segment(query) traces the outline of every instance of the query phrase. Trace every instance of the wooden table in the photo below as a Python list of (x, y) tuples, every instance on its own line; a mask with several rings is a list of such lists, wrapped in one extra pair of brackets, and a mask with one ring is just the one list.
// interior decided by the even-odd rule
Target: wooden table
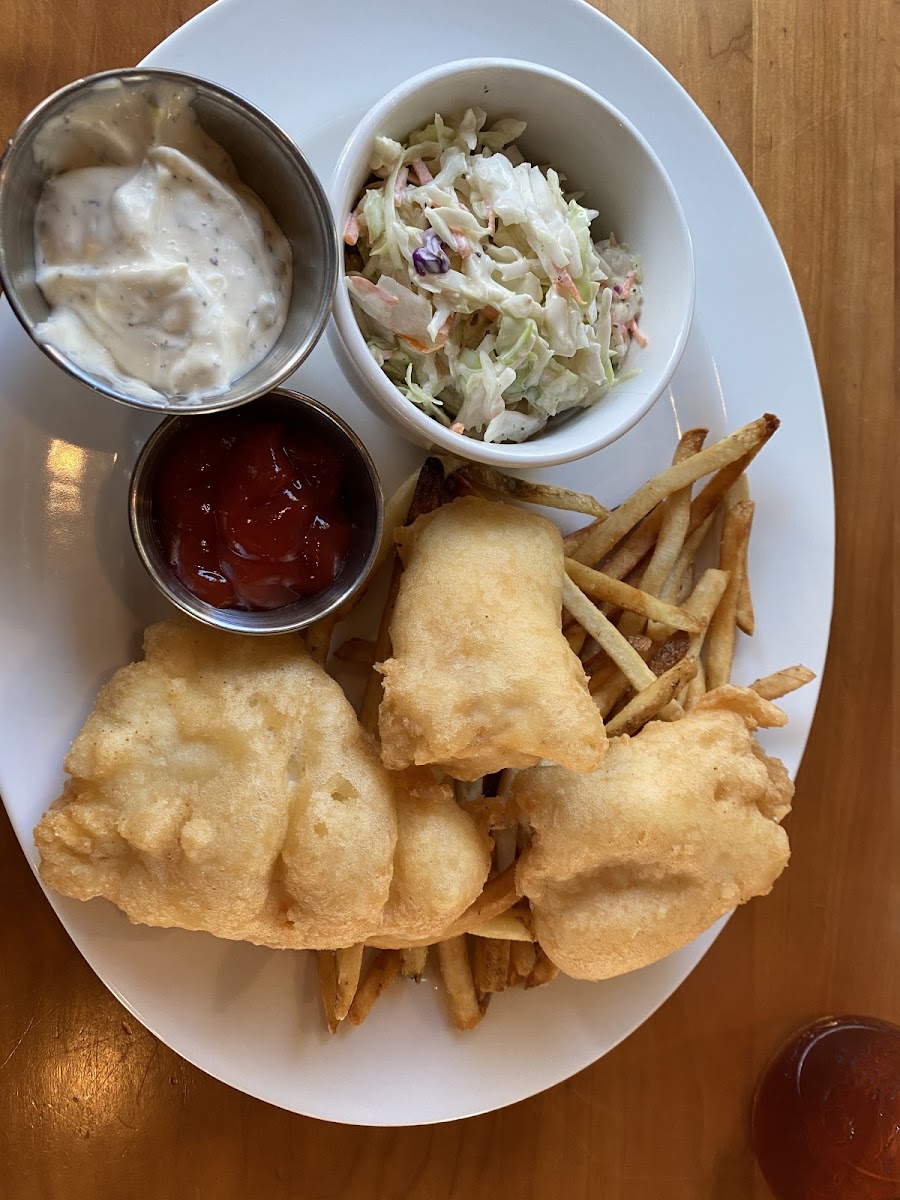
[[(564, 1085), (508, 1110), (453, 1125), (391, 1132), (346, 1128), (289, 1115), (231, 1090), (187, 1065), (140, 1027), (98, 982), (73, 948), (32, 878), (4, 816), (0, 822), (0, 1200), (183, 1200), (193, 1196), (225, 1200), (395, 1200), (537, 1200), (556, 1195), (577, 1200), (736, 1200), (767, 1195), (747, 1148), (748, 1106), (759, 1070), (780, 1040), (800, 1023), (825, 1012), (857, 1011), (900, 1018), (900, 811), (891, 796), (892, 608), (893, 502), (893, 266), (889, 0), (610, 0), (596, 5), (633, 33), (676, 75), (707, 113), (752, 181), (777, 232), (794, 275), (816, 348), (832, 437), (838, 505), (838, 561), (835, 615), (829, 664), (789, 826), (795, 861), (770, 898), (741, 910), (691, 977), (661, 1011), (617, 1050)], [(0, 0), (0, 132), (4, 137), (43, 95), (80, 74), (133, 62), (204, 5), (203, 0)]]

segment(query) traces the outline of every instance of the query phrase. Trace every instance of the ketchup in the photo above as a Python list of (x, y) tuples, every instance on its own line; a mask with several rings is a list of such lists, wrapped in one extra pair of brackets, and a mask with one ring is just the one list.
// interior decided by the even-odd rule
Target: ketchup
[(898, 1200), (900, 1196), (900, 1027), (866, 1017), (825, 1018), (800, 1031), (779, 1051), (760, 1081), (754, 1103), (752, 1129), (754, 1151), (763, 1174), (776, 1200)]
[(344, 491), (345, 463), (338, 449), (324, 438), (282, 418), (241, 414), (193, 418), (173, 439), (161, 456), (154, 483), (153, 509), (160, 540), (175, 575), (193, 595), (215, 607), (256, 611), (280, 608), (327, 588), (338, 576), (349, 551), (353, 528)]

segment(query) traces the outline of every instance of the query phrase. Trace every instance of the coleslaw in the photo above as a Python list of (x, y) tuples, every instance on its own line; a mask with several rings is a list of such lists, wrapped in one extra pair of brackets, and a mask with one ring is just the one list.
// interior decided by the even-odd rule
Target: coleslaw
[(445, 120), (439, 115), (401, 143), (386, 137), (376, 138), (370, 163), (372, 177), (346, 223), (347, 284), (368, 349), (389, 378), (413, 404), (454, 431), (490, 442), (521, 442), (562, 412), (596, 404), (620, 378), (630, 343), (647, 344), (638, 322), (643, 302), (640, 257), (613, 237), (594, 242), (589, 228), (598, 214), (564, 193), (559, 172), (527, 163), (515, 145), (526, 123), (504, 116), (487, 128), (485, 111), (473, 107), (457, 118)]

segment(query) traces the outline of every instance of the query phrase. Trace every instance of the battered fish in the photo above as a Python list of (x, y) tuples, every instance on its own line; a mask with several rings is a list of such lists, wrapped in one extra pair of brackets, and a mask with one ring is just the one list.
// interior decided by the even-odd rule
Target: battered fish
[(506, 767), (526, 768), (546, 759), (579, 772), (597, 768), (607, 747), (602, 719), (591, 699), (581, 664), (560, 632), (564, 558), (560, 530), (538, 515), (504, 504), (467, 496), (422, 517), (399, 535), (404, 569), (391, 627), (393, 657), (378, 666), (384, 676), (384, 696), (378, 716), (383, 757), (388, 768), (436, 763), (457, 779), (473, 780)]
[(733, 907), (769, 891), (789, 860), (788, 838), (778, 822), (790, 809), (793, 787), (782, 762), (766, 755), (751, 734), (756, 727), (785, 724), (784, 713), (751, 691), (727, 685), (709, 693), (683, 718), (673, 723), (652, 721), (637, 736), (613, 738), (601, 769), (583, 776), (555, 767), (540, 767), (518, 774), (511, 790), (521, 816), (533, 829), (533, 843), (517, 867), (517, 890), (530, 899), (538, 941), (561, 970), (576, 978), (599, 980), (651, 963), (688, 943)]
[(120, 670), (103, 690), (65, 762), (71, 776), (62, 795), (34, 830), (45, 883), (78, 900), (106, 896), (137, 923), (197, 930), (278, 948), (336, 948), (376, 935), (435, 937), (480, 894), (490, 864), (490, 842), (453, 800), (450, 787), (387, 772), (338, 685), (304, 652), (299, 637), (244, 638), (174, 619), (146, 631), (144, 660)]

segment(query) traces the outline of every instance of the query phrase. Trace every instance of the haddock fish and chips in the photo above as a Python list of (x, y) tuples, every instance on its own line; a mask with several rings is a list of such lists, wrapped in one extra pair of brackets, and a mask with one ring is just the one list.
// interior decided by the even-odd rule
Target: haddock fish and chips
[[(104, 689), (65, 761), (70, 780), (35, 831), (44, 882), (67, 896), (110, 899), (135, 922), (197, 930), (278, 948), (317, 950), (327, 1024), (359, 1023), (394, 977), (421, 978), (429, 944), (436, 944), (452, 1019), (462, 1029), (478, 1024), (492, 994), (519, 983), (535, 987), (562, 972), (583, 979), (605, 979), (653, 961), (688, 943), (733, 906), (769, 891), (789, 858), (782, 821), (794, 791), (782, 763), (761, 751), (753, 731), (787, 719), (771, 702), (813, 677), (800, 666), (739, 688), (729, 683), (737, 628), (752, 630), (754, 619), (746, 567), (752, 503), (737, 480), (778, 424), (767, 416), (702, 451), (705, 431), (687, 431), (669, 468), (611, 513), (581, 492), (512, 480), (491, 470), (429, 460), (432, 498), (417, 508), (410, 480), (388, 510), (401, 520), (413, 496), (408, 527), (396, 530), (401, 553), (375, 653), (356, 643), (353, 659), (375, 663), (360, 724), (344, 693), (295, 636), (250, 639), (174, 619), (147, 630), (144, 661), (121, 669)], [(718, 564), (692, 583), (695, 556), (718, 511), (726, 513)], [(557, 527), (517, 501), (585, 512), (592, 522), (564, 540)], [(307, 638), (326, 658), (331, 627)], [(388, 545), (379, 560), (397, 561)]]

